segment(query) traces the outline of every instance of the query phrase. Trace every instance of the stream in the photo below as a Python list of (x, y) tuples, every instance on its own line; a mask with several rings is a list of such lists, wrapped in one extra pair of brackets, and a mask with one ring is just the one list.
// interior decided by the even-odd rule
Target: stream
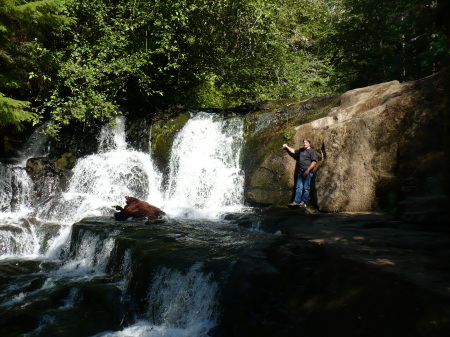
[[(152, 154), (133, 150), (126, 142), (125, 119), (119, 116), (114, 127), (105, 126), (98, 137), (98, 153), (78, 159), (66, 188), (62, 191), (49, 190), (48, 195), (40, 196), (41, 203), (36, 206), (33, 182), (25, 171), (26, 158), (46, 156), (45, 137), (34, 134), (14, 164), (0, 164), (0, 191), (2, 195), (0, 210), (0, 336), (177, 336), (195, 337), (208, 336), (220, 319), (222, 292), (234, 267), (239, 261), (264, 259), (263, 250), (280, 234), (264, 232), (257, 220), (249, 226), (242, 227), (232, 220), (226, 220), (227, 215), (250, 214), (255, 211), (244, 205), (243, 190), (244, 177), (240, 164), (240, 154), (244, 142), (242, 121), (197, 111), (175, 138), (166, 180), (153, 163)], [(164, 210), (167, 214), (167, 223), (146, 225), (144, 219), (131, 219), (121, 222), (115, 222), (113, 205), (124, 205), (124, 196), (134, 196)]]

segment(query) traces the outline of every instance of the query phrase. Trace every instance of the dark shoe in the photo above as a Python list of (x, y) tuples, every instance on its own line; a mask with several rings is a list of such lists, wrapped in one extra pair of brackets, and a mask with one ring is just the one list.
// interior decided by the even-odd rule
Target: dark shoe
[(301, 207), (306, 207), (306, 206), (305, 202), (301, 201), (303, 202), (300, 202), (300, 204), (297, 204)]

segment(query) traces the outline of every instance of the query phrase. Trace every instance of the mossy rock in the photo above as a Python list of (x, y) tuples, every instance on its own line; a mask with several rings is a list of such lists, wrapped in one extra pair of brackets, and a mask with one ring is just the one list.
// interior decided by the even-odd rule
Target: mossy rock
[(64, 153), (60, 158), (56, 159), (56, 164), (55, 162), (56, 167), (62, 170), (68, 170), (72, 169), (75, 165), (76, 161), (76, 158), (74, 154), (70, 153)]
[(182, 114), (174, 116), (172, 115), (165, 115), (160, 119), (155, 121), (152, 127), (151, 140), (151, 148), (153, 153), (159, 162), (161, 162), (165, 167), (168, 164), (170, 157), (173, 141), (176, 135), (187, 122), (191, 115), (187, 112)]

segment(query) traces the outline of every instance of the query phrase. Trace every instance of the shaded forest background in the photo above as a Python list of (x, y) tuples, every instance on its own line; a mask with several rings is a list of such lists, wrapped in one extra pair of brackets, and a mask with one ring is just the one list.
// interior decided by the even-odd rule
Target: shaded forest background
[(415, 80), (445, 69), (449, 59), (449, 1), (439, 0), (162, 0), (46, 0), (38, 1), (16, 0), (0, 0), (0, 130), (4, 138), (34, 125), (45, 123), (45, 132), (57, 139), (65, 127), (75, 125), (91, 125), (98, 122), (113, 121), (114, 116), (125, 111), (129, 114), (154, 114), (172, 107), (201, 108), (230, 108), (266, 100), (323, 96), (390, 80), (408, 81)]

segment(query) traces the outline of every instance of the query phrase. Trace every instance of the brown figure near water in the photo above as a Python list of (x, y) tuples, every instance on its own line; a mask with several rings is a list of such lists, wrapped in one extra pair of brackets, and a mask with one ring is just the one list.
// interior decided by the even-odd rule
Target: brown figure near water
[(136, 218), (147, 217), (150, 223), (161, 222), (165, 222), (165, 219), (162, 217), (167, 214), (160, 209), (146, 202), (134, 197), (125, 196), (126, 201), (126, 205), (123, 209), (121, 206), (114, 206), (119, 212), (114, 213), (115, 220), (122, 221), (127, 219), (131, 217)]

